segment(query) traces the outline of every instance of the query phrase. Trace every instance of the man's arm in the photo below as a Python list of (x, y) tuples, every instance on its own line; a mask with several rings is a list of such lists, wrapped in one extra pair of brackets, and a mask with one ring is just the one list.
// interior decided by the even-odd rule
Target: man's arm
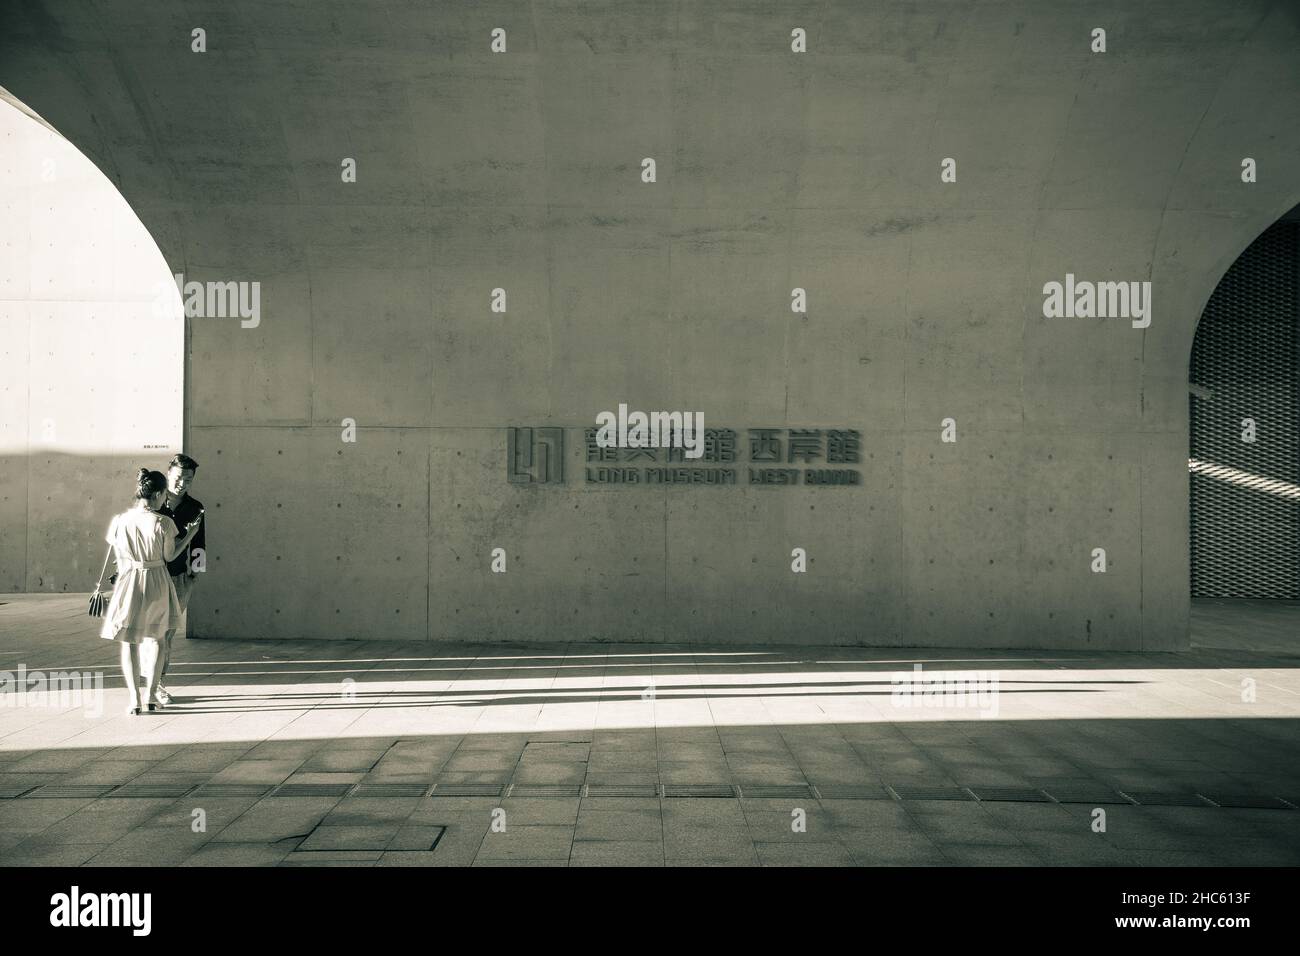
[(199, 527), (192, 522), (186, 526), (186, 531), (171, 541), (164, 545), (164, 557), (166, 561), (172, 561), (185, 552)]

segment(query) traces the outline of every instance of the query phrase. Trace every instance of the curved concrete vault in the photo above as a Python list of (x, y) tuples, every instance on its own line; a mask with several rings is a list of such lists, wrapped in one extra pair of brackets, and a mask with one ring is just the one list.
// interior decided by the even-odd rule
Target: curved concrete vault
[(144, 457), (165, 460), (182, 442), (184, 326), (180, 311), (159, 308), (172, 279), (162, 253), (129, 205), (95, 165), (37, 115), (0, 88), (0, 591), (87, 591), (94, 585), (104, 553), (103, 533)]
[[(209, 505), (213, 569), (191, 615), (196, 633), (217, 636), (712, 641), (1175, 649), (1187, 644), (1187, 361), (1198, 315), (1223, 272), (1256, 235), (1300, 200), (1300, 16), (1293, 2), (991, 3), (618, 4), (339, 2), (284, 6), (241, 0), (210, 8), (31, 2), (0, 14), (0, 79), (104, 169), (186, 279), (261, 282), (261, 324), (191, 318), (186, 449), (202, 463), (196, 493)], [(621, 401), (640, 409), (698, 409), (715, 425), (860, 428), (862, 488), (535, 488), (506, 482), (505, 426), (568, 426), (571, 474), (582, 467), (581, 427)], [(1065, 278), (1152, 282), (1152, 323), (1042, 317), (1043, 286)], [(808, 548), (810, 573), (790, 573), (791, 547)], [(808, 289), (808, 314), (791, 314), (791, 288)], [(790, 53), (791, 28), (807, 29), (808, 53)], [(509, 573), (490, 573), (492, 548), (507, 549)], [(495, 287), (508, 289), (508, 313), (488, 310)], [(359, 423), (358, 443), (340, 443), (342, 419)], [(940, 421), (956, 419), (958, 442), (940, 443)], [(1107, 573), (1089, 570), (1094, 547), (1107, 549)], [(957, 159), (957, 183), (939, 181), (945, 157)], [(640, 181), (645, 156), (657, 159), (657, 183)], [(1242, 158), (1257, 161), (1258, 182), (1241, 182)], [(1093, 28), (1107, 30), (1107, 52), (1090, 52)], [(488, 50), (495, 27), (506, 30), (507, 53)], [(341, 182), (343, 158), (357, 160), (357, 182)], [(206, 30), (206, 53), (191, 52), (192, 29)]]

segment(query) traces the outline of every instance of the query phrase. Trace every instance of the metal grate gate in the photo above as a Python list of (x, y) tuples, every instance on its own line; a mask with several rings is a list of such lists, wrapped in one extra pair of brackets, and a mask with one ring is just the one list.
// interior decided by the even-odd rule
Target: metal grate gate
[[(1191, 593), (1193, 597), (1300, 599), (1300, 221), (1280, 221), (1259, 237), (1230, 268), (1210, 298), (1196, 332), (1190, 366), (1190, 382), (1213, 390), (1212, 398), (1190, 397), (1190, 513)], [(1255, 422), (1255, 441), (1243, 440), (1246, 418)]]

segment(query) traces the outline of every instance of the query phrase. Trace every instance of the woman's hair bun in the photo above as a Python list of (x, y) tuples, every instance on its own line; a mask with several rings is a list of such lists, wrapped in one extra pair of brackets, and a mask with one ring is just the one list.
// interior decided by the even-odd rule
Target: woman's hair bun
[(141, 468), (137, 474), (135, 498), (147, 499), (166, 489), (166, 478), (159, 472)]

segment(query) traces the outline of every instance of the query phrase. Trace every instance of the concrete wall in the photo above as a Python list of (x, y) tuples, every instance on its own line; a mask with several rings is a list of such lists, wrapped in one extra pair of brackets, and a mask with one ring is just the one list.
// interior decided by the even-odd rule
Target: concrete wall
[(155, 289), (171, 281), (163, 256), (130, 206), (102, 172), (67, 140), (0, 92), (0, 354), (0, 591), (90, 591), (101, 571), (108, 520), (129, 505), (139, 467), (161, 468), (181, 442), (185, 328), (181, 317), (154, 310)]
[[(186, 278), (262, 282), (261, 325), (191, 319), (186, 448), (203, 463), (195, 493), (209, 506), (212, 567), (191, 613), (194, 631), (208, 636), (785, 642), (1173, 649), (1187, 644), (1187, 361), (1197, 318), (1220, 275), (1254, 237), (1300, 198), (1300, 19), (1295, 2), (1011, 3), (375, 3), (319, 0), (300, 5), (229, 2), (210, 9), (129, 3), (30, 3), (0, 23), (0, 79), (100, 163)], [(858, 428), (864, 433), (863, 488), (584, 487), (579, 428), (622, 401), (637, 409), (699, 409), (711, 425)], [(1069, 273), (1088, 280), (1151, 280), (1155, 313), (1144, 331), (1123, 320), (1043, 319), (1043, 285)], [(533, 486), (506, 481), (506, 425), (568, 427), (566, 484)], [(790, 289), (808, 289), (809, 314), (791, 314)], [(791, 548), (808, 548), (810, 572), (791, 573)], [(809, 53), (789, 52), (791, 28), (807, 29)], [(491, 28), (507, 30), (508, 53), (489, 53)], [(508, 573), (490, 573), (491, 548), (507, 549)], [(492, 288), (508, 289), (508, 313), (489, 311)], [(1107, 53), (1089, 52), (1092, 28), (1107, 29)], [(944, 157), (958, 160), (958, 183), (939, 181)], [(361, 426), (356, 444), (340, 442), (343, 417)], [(939, 442), (944, 417), (957, 419), (958, 442)], [(342, 158), (358, 160), (357, 183), (341, 183)], [(658, 160), (658, 182), (639, 181), (645, 156)], [(1241, 183), (1240, 161), (1257, 160), (1258, 183)], [(207, 29), (207, 53), (191, 53), (192, 28)], [(1093, 547), (1108, 552), (1107, 573), (1089, 571)]]

